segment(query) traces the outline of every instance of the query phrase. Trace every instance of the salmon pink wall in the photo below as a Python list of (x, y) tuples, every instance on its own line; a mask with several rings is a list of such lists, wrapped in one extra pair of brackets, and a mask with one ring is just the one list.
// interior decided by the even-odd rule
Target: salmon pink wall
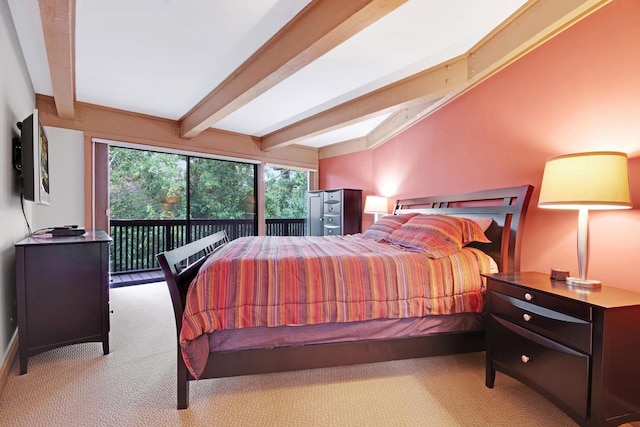
[[(373, 151), (367, 150), (332, 158), (332, 161), (321, 169), (319, 179), (319, 188), (324, 189), (347, 188), (363, 190), (363, 207), (364, 205), (364, 198), (369, 194), (378, 194), (372, 186), (374, 175), (372, 165)], [(374, 215), (369, 214), (363, 214), (362, 222), (363, 230), (369, 227), (373, 222)]]
[[(577, 212), (545, 210), (536, 208), (545, 159), (551, 156), (574, 152), (602, 150), (623, 151), (629, 155), (631, 196), (636, 206), (633, 210), (592, 212), (590, 216), (591, 254), (588, 277), (601, 279), (606, 284), (640, 290), (640, 263), (636, 259), (640, 250), (640, 93), (640, 54), (640, 26), (636, 23), (640, 12), (640, 0), (616, 0), (514, 63), (480, 85), (375, 150), (320, 160), (320, 183), (358, 188), (399, 198), (469, 191), (526, 184), (535, 185), (523, 238), (522, 270), (548, 271), (550, 267), (566, 268), (577, 275), (576, 244)], [(357, 167), (364, 168), (359, 173), (353, 170), (357, 160), (363, 162)]]

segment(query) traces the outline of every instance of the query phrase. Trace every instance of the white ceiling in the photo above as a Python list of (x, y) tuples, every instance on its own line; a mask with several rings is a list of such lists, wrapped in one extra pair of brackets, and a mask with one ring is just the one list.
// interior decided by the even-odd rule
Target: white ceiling
[[(75, 96), (77, 101), (177, 120), (184, 116), (307, 5), (307, 0), (76, 0), (75, 55)], [(410, 0), (214, 124), (214, 128), (260, 137), (465, 53), (524, 4), (525, 0)], [(53, 96), (37, 0), (8, 0), (36, 93)], [(295, 142), (302, 145), (319, 147), (367, 135), (390, 115), (388, 113)]]

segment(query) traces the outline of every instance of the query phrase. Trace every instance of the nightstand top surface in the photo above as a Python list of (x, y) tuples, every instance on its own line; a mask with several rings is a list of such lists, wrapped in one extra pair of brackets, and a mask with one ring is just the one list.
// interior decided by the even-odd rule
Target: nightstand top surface
[(551, 280), (549, 274), (538, 272), (517, 272), (515, 273), (499, 273), (486, 276), (500, 281), (567, 298), (584, 302), (596, 306), (607, 308), (611, 308), (640, 305), (640, 292), (609, 286), (602, 285), (601, 289), (588, 290), (570, 286), (563, 281), (555, 281)]

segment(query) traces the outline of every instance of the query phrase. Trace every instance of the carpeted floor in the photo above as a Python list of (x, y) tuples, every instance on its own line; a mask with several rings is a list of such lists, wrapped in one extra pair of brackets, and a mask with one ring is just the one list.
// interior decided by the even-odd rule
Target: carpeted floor
[(80, 344), (54, 350), (30, 358), (28, 373), (20, 377), (16, 359), (0, 398), (0, 425), (13, 426), (375, 426), (574, 426), (572, 420), (538, 394), (513, 379), (498, 373), (495, 388), (490, 390), (484, 386), (484, 353), (429, 358), (345, 367), (200, 381), (191, 385), (190, 409), (179, 411), (175, 409), (175, 332), (169, 296), (164, 282), (111, 289), (111, 354), (103, 357), (100, 343)]

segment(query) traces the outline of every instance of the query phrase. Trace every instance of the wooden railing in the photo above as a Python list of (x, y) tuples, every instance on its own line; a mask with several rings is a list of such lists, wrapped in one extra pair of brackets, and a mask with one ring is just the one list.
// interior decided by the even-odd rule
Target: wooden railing
[[(156, 254), (166, 250), (170, 250), (187, 243), (187, 220), (110, 220), (110, 234), (113, 240), (111, 246), (110, 269), (111, 273), (139, 272), (159, 269), (156, 259)], [(253, 219), (194, 219), (190, 221), (191, 228), (191, 241), (214, 233), (218, 231), (225, 230), (231, 241), (239, 237), (256, 235)], [(277, 236), (305, 236), (306, 219), (266, 219), (266, 235)]]

